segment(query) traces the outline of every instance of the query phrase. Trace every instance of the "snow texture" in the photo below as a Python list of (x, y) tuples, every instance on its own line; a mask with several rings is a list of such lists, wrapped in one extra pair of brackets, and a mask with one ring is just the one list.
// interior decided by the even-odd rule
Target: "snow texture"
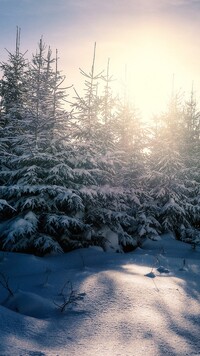
[[(200, 355), (200, 287), (199, 283), (200, 265), (200, 249), (192, 250), (191, 245), (176, 241), (169, 235), (164, 235), (160, 240), (154, 241), (147, 240), (142, 247), (129, 254), (104, 253), (99, 247), (76, 250), (72, 252), (58, 256), (47, 256), (42, 258), (18, 253), (0, 252), (0, 356), (6, 356), (81, 356), (157, 356), (166, 355), (195, 356)], [(59, 306), (63, 305), (64, 300), (69, 302), (61, 313)], [(14, 296), (4, 287), (6, 281)]]

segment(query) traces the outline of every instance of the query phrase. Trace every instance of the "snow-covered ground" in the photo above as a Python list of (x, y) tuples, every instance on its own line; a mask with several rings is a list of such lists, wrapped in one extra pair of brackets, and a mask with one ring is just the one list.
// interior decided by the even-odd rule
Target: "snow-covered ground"
[[(53, 356), (141, 356), (174, 355), (189, 356), (200, 355), (200, 248), (192, 250), (192, 246), (176, 241), (167, 234), (159, 241), (146, 241), (142, 249), (138, 249), (128, 254), (105, 253), (97, 248), (77, 250), (67, 254), (56, 256), (48, 256), (41, 258), (30, 255), (11, 253), (0, 253), (0, 356), (42, 356), (46, 355)], [(77, 304), (70, 303), (63, 307), (63, 301), (69, 302), (69, 298), (76, 300)], [(7, 284), (7, 289), (1, 286)]]

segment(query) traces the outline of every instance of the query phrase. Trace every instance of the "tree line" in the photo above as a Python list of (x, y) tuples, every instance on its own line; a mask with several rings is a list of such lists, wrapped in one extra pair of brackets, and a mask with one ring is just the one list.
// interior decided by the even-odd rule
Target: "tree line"
[[(162, 233), (171, 232), (176, 238), (196, 245), (200, 240), (200, 164), (199, 160), (200, 148), (200, 114), (193, 90), (188, 100), (184, 102), (178, 93), (172, 93), (164, 113), (158, 114), (148, 125), (143, 122), (138, 111), (127, 99), (126, 94), (122, 97), (113, 95), (109, 59), (106, 70), (96, 74), (95, 66), (96, 46), (95, 44), (90, 73), (80, 70), (84, 90), (81, 96), (75, 88), (65, 87), (65, 78), (59, 69), (58, 50), (54, 57), (51, 48), (46, 46), (41, 38), (36, 52), (29, 61), (20, 50), (20, 30), (18, 27), (16, 37), (16, 47), (14, 53), (8, 52), (8, 60), (0, 64), (2, 75), (0, 84), (0, 249), (8, 251), (21, 251), (43, 255), (50, 252), (65, 252), (77, 248), (95, 245), (100, 246), (105, 250), (109, 247), (115, 250), (128, 252), (141, 245), (146, 238), (157, 239)], [(74, 97), (69, 99), (69, 90), (74, 91)], [(109, 236), (114, 236), (115, 244), (112, 240)]]

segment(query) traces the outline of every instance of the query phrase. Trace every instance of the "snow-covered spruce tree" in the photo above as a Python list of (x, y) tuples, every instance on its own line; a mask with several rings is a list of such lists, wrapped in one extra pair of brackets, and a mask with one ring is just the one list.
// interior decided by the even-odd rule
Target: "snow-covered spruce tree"
[[(23, 131), (25, 119), (25, 103), (26, 95), (28, 91), (27, 78), (28, 63), (25, 58), (25, 52), (23, 55), (20, 51), (20, 28), (17, 27), (16, 38), (16, 45), (14, 53), (8, 51), (8, 62), (1, 63), (0, 68), (2, 72), (2, 78), (0, 81), (0, 95), (1, 101), (0, 106), (0, 185), (9, 184), (10, 178), (12, 176), (14, 168), (12, 164), (12, 158), (16, 156), (19, 152), (19, 148), (22, 144), (24, 139)], [(1, 205), (0, 212), (4, 211), (5, 214), (9, 213), (13, 210), (7, 202), (7, 201), (1, 199)]]
[(24, 56), (26, 55), (20, 52), (20, 30), (21, 29), (17, 28), (16, 39), (16, 46), (14, 54), (8, 51), (8, 63), (5, 62), (1, 63), (0, 67), (3, 74), (2, 78), (0, 82), (1, 93), (1, 102), (2, 110), (5, 114), (9, 114), (9, 118), (12, 114), (13, 119), (21, 118), (21, 109), (23, 109), (24, 97), (27, 91), (26, 75), (27, 67), (27, 62)]
[(121, 150), (124, 163), (124, 167), (122, 173), (122, 184), (126, 186), (140, 186), (141, 178), (144, 174), (145, 170), (145, 130), (142, 125), (138, 110), (130, 105), (129, 102), (124, 103), (124, 104), (119, 101), (118, 108), (115, 121), (115, 132), (118, 149)]
[(16, 46), (14, 54), (8, 51), (8, 62), (1, 63), (0, 68), (2, 72), (2, 78), (0, 81), (1, 112), (0, 119), (0, 125), (1, 129), (0, 133), (1, 137), (1, 142), (3, 149), (2, 153), (5, 155), (11, 154), (18, 150), (18, 146), (19, 146), (23, 139), (23, 133), (25, 121), (25, 107), (26, 97), (28, 90), (28, 83), (27, 79), (28, 63), (25, 57), (25, 52), (23, 55), (20, 51), (20, 30), (21, 29), (17, 28), (16, 39)]
[[(109, 86), (111, 79), (109, 73), (109, 62), (105, 77), (101, 73), (96, 76), (94, 71), (95, 63), (96, 45), (94, 51), (91, 73), (87, 74), (82, 71), (82, 75), (88, 79), (85, 82), (85, 96), (81, 97), (77, 95), (75, 103), (73, 104), (74, 112), (74, 121), (77, 127), (75, 133), (77, 148), (79, 145), (81, 152), (86, 151), (86, 157), (90, 156), (90, 160), (84, 158), (81, 163), (81, 167), (85, 169), (96, 170), (96, 173), (102, 177), (101, 181), (98, 178), (98, 185), (91, 187), (93, 196), (96, 195), (96, 201), (89, 199), (86, 209), (86, 221), (92, 225), (97, 236), (104, 231), (104, 237), (106, 233), (105, 229), (109, 228), (113, 232), (118, 232), (118, 244), (122, 246), (117, 249), (124, 249), (126, 245), (133, 248), (137, 242), (130, 229), (135, 223), (135, 219), (128, 213), (131, 211), (128, 199), (135, 205), (140, 204), (133, 190), (130, 197), (127, 190), (123, 188), (119, 188), (119, 173), (124, 163), (118, 153), (114, 135), (115, 119), (115, 109)], [(103, 81), (104, 87), (103, 93), (99, 96), (97, 90), (97, 83)], [(126, 231), (129, 227), (130, 234)]]
[(84, 79), (85, 80), (84, 85), (84, 95), (80, 96), (76, 90), (75, 91), (76, 96), (73, 104), (72, 105), (73, 111), (73, 115), (77, 130), (75, 130), (74, 134), (78, 138), (83, 142), (97, 142), (99, 139), (98, 135), (100, 122), (98, 117), (100, 109), (100, 98), (98, 94), (98, 81), (101, 77), (102, 72), (95, 74), (96, 47), (96, 43), (95, 43), (92, 63), (91, 70), (88, 74), (80, 68), (80, 72)]
[(56, 99), (55, 90), (56, 84), (55, 82), (57, 74), (53, 67), (55, 60), (52, 56), (52, 52), (49, 46), (46, 54), (46, 46), (41, 38), (38, 45), (38, 50), (35, 55), (33, 55), (32, 61), (29, 66), (29, 93), (27, 105), (27, 120), (29, 123), (29, 130), (31, 137), (29, 140), (32, 149), (38, 150), (38, 147), (49, 146), (50, 142), (53, 137), (53, 132), (55, 125), (55, 111)]
[(106, 153), (116, 151), (117, 148), (115, 143), (115, 118), (117, 102), (117, 98), (113, 96), (112, 87), (113, 77), (110, 73), (110, 59), (107, 60), (107, 66), (105, 74), (102, 74), (101, 79), (103, 83), (103, 88), (102, 93), (100, 96), (99, 120), (101, 124), (99, 128), (99, 136), (101, 143), (101, 147), (102, 152), (106, 152)]
[(191, 175), (190, 179), (195, 181), (200, 182), (199, 170), (200, 166), (199, 164), (200, 144), (200, 112), (198, 109), (197, 103), (195, 97), (194, 90), (192, 89), (190, 97), (185, 103), (183, 121), (183, 132), (181, 152), (188, 170)]
[[(52, 131), (57, 117), (58, 103), (55, 90), (55, 73), (50, 72), (49, 63), (50, 65), (49, 52), (46, 62), (46, 68), (42, 67), (43, 61), (42, 55), (43, 47), (41, 41), (39, 53), (36, 59), (36, 68), (38, 64), (38, 70), (34, 70), (35, 78), (35, 87), (33, 86), (25, 99), (27, 119), (22, 141), (18, 143), (18, 152), (9, 156), (7, 160), (7, 165), (3, 167), (0, 173), (1, 184), (1, 216), (2, 220), (0, 230), (1, 240), (0, 244), (2, 249), (17, 251), (31, 251), (37, 253), (45, 253), (51, 251), (59, 251), (63, 249), (69, 248), (68, 236), (75, 235), (85, 230), (86, 226), (81, 220), (75, 217), (77, 210), (82, 210), (81, 199), (70, 189), (76, 185), (77, 176), (77, 172), (72, 173), (72, 169), (68, 164), (67, 158), (69, 154), (71, 160), (71, 152), (59, 141), (55, 144), (53, 153), (49, 149), (53, 139)], [(25, 149), (24, 141), (28, 141), (29, 145), (28, 149)], [(65, 231), (65, 242), (61, 242)], [(50, 94), (52, 99), (50, 102)]]
[(200, 147), (200, 113), (198, 109), (193, 88), (192, 87), (191, 94), (189, 100), (185, 103), (183, 120), (183, 133), (181, 150), (181, 154), (185, 163), (185, 170), (182, 175), (182, 179), (184, 179), (189, 193), (187, 201), (186, 208), (188, 219), (190, 223), (190, 228), (182, 230), (182, 238), (190, 242), (195, 241), (200, 242), (200, 210), (199, 206), (200, 200), (200, 165), (199, 161)]
[(66, 90), (71, 89), (72, 85), (65, 87), (63, 84), (66, 78), (66, 77), (62, 75), (58, 67), (58, 63), (59, 59), (58, 54), (58, 50), (56, 49), (55, 63), (54, 76), (51, 86), (53, 97), (53, 109), (51, 115), (52, 124), (51, 133), (51, 144), (55, 142), (65, 141), (69, 142), (70, 133), (72, 128), (70, 123), (71, 113), (65, 110), (65, 105), (67, 101), (68, 104), (67, 97), (68, 95)]
[(157, 126), (153, 136), (151, 151), (150, 168), (150, 172), (148, 180), (148, 185), (151, 196), (157, 206), (157, 210), (159, 215), (159, 221), (162, 227), (162, 232), (173, 232), (177, 238), (182, 238), (182, 232), (190, 227), (190, 221), (187, 207), (189, 202), (190, 189), (187, 183), (187, 178), (185, 174), (186, 169), (184, 160), (181, 154), (181, 150), (183, 135), (183, 107), (181, 103), (179, 105), (178, 95), (173, 95), (167, 111), (161, 118), (160, 127)]
[(126, 195), (138, 197), (137, 198), (139, 204), (129, 204), (129, 213), (134, 220), (134, 224), (130, 227), (128, 231), (136, 240), (138, 245), (141, 245), (142, 243), (147, 237), (154, 238), (160, 233), (160, 226), (156, 214), (154, 204), (146, 189), (146, 154), (145, 150), (147, 143), (147, 134), (137, 109), (131, 106), (127, 98), (125, 86), (124, 98), (118, 100), (114, 117), (115, 120), (112, 127), (114, 136), (114, 142), (119, 164), (116, 170), (116, 175), (118, 178), (118, 182), (123, 188)]

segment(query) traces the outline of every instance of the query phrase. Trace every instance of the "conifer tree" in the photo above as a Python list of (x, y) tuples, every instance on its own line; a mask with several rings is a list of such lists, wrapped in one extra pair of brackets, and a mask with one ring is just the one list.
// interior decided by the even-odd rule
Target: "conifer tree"
[(184, 157), (187, 166), (189, 166), (193, 171), (192, 167), (196, 166), (197, 168), (198, 164), (198, 159), (200, 147), (200, 113), (198, 109), (193, 88), (192, 87), (190, 98), (185, 103), (184, 113), (183, 132), (183, 140), (182, 149), (181, 151)]
[(27, 107), (28, 105), (28, 110), (29, 130), (32, 135), (32, 144), (33, 148), (37, 150), (38, 148), (48, 146), (50, 143), (50, 137), (52, 137), (52, 131), (54, 127), (54, 121), (53, 112), (54, 108), (53, 100), (54, 96), (52, 88), (55, 74), (52, 68), (52, 64), (54, 63), (54, 59), (51, 58), (52, 52), (49, 47), (46, 55), (46, 47), (41, 37), (39, 43), (38, 50), (34, 56), (33, 54), (32, 62), (29, 69), (29, 82), (30, 87), (28, 100)]
[(28, 68), (28, 64), (25, 58), (25, 52), (23, 55), (20, 51), (20, 28), (17, 27), (16, 40), (16, 46), (14, 54), (8, 51), (8, 62), (1, 63), (0, 67), (3, 73), (2, 78), (0, 81), (1, 112), (0, 118), (1, 122), (1, 133), (2, 139), (7, 148), (7, 155), (8, 153), (8, 149), (10, 154), (18, 150), (18, 147), (23, 139), (22, 131), (24, 127), (25, 112), (26, 100), (26, 96), (28, 91), (27, 72)]
[(173, 94), (166, 112), (161, 118), (161, 124), (159, 130), (157, 130), (152, 142), (152, 150), (150, 164), (149, 189), (152, 197), (157, 205), (159, 220), (162, 227), (162, 231), (167, 232), (171, 231), (180, 239), (182, 235), (182, 231), (190, 226), (190, 221), (187, 208), (189, 192), (187, 181), (187, 177), (185, 176), (186, 166), (181, 151), (183, 135), (183, 106), (179, 100), (179, 96)]
[(77, 131), (76, 136), (79, 137), (82, 141), (87, 142), (89, 141), (92, 142), (98, 141), (99, 123), (99, 117), (98, 117), (100, 109), (100, 99), (98, 95), (98, 81), (101, 77), (102, 72), (95, 74), (96, 45), (95, 42), (91, 71), (87, 73), (81, 69), (80, 70), (81, 75), (85, 78), (84, 87), (85, 85), (84, 92), (85, 92), (83, 96), (79, 96), (79, 95), (75, 89), (76, 97), (75, 102), (72, 106), (74, 110), (74, 115), (78, 130)]
[(5, 62), (1, 63), (1, 69), (3, 73), (3, 76), (1, 80), (1, 101), (2, 111), (6, 114), (17, 120), (21, 115), (21, 111), (23, 107), (25, 94), (26, 94), (27, 86), (25, 75), (26, 75), (27, 63), (24, 57), (25, 55), (20, 52), (20, 28), (17, 27), (16, 40), (16, 46), (14, 54), (8, 51), (8, 63)]
[(115, 143), (115, 126), (116, 124), (115, 119), (115, 115), (117, 102), (117, 98), (113, 97), (112, 88), (111, 88), (113, 80), (114, 80), (112, 75), (110, 75), (110, 59), (108, 59), (107, 64), (106, 73), (101, 75), (101, 79), (103, 82), (103, 92), (100, 98), (100, 108), (99, 112), (100, 116), (99, 120), (101, 124), (99, 132), (101, 143), (101, 147), (102, 151), (109, 152), (117, 149)]

